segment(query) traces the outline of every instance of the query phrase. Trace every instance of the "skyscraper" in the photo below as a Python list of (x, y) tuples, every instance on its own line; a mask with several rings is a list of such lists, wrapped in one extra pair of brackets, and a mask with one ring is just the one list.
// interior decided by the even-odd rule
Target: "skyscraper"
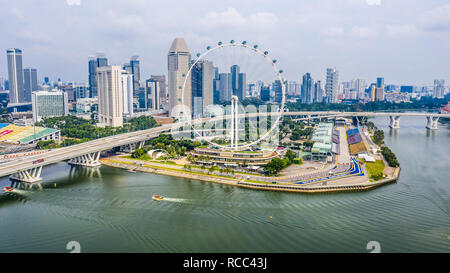
[(26, 102), (24, 94), (24, 74), (22, 63), (22, 50), (15, 48), (11, 48), (7, 50), (8, 74), (9, 78), (9, 92), (10, 104), (16, 104)]
[[(168, 53), (168, 78), (169, 100), (169, 115), (176, 117), (184, 116), (186, 111), (192, 113), (191, 100), (191, 84), (190, 75), (188, 75), (190, 61), (191, 57), (190, 52), (183, 38), (175, 38)], [(186, 78), (186, 84), (183, 95), (183, 85)]]
[(130, 59), (129, 63), (124, 64), (124, 70), (128, 72), (128, 74), (133, 75), (133, 96), (138, 96), (140, 85), (140, 66), (139, 68), (140, 63), (137, 55), (133, 55)]
[(444, 83), (445, 85), (445, 80), (436, 80), (438, 79), (434, 80), (433, 94), (431, 95), (435, 98), (443, 98), (445, 95), (445, 90)]
[(338, 91), (339, 85), (338, 76), (338, 72), (336, 68), (327, 68), (326, 83), (325, 87), (327, 100), (328, 103), (337, 103), (338, 101)]
[(366, 84), (364, 79), (355, 79), (351, 81), (351, 90), (352, 90), (357, 93), (356, 94), (357, 99), (359, 99), (359, 100), (364, 98), (364, 91), (366, 88)]
[(246, 89), (247, 85), (246, 78), (246, 74), (244, 73), (239, 73), (238, 80), (238, 89), (236, 95), (239, 99), (239, 100), (243, 100), (246, 96)]
[(314, 85), (314, 102), (323, 102), (323, 101), (324, 93), (323, 95), (324, 90), (323, 90), (321, 81), (317, 81)]
[(245, 73), (240, 73), (240, 68), (238, 65), (234, 65), (230, 67), (231, 79), (231, 84), (232, 94), (235, 95), (241, 100), (245, 98), (246, 84), (246, 77)]
[(160, 82), (156, 80), (152, 79), (148, 79), (147, 81), (146, 79), (146, 87), (144, 95), (140, 94), (140, 105), (143, 105), (145, 109), (150, 109), (155, 111), (160, 110), (160, 100), (159, 96), (161, 92), (160, 89)]
[(98, 96), (97, 78), (97, 72), (96, 74), (97, 68), (108, 66), (108, 61), (104, 53), (98, 52), (96, 58), (92, 56), (90, 57), (89, 58), (89, 63), (88, 61), (89, 67), (89, 90), (90, 88), (89, 96), (90, 98)]
[(369, 93), (370, 101), (375, 101), (376, 99), (376, 85), (377, 84), (373, 83), (369, 86), (369, 89), (368, 87)]
[(231, 101), (232, 91), (232, 78), (230, 73), (219, 73), (219, 101), (222, 102), (227, 102)]
[(191, 75), (192, 83), (191, 87), (192, 91), (192, 106), (194, 110), (193, 115), (198, 116), (204, 113), (208, 105), (213, 105), (214, 93), (214, 67), (212, 62), (207, 60), (201, 60), (195, 64), (191, 71)]
[(275, 80), (275, 81), (272, 85), (272, 90), (275, 94), (274, 102), (277, 103), (282, 103), (282, 84), (280, 80)]
[(122, 95), (123, 101), (122, 106), (123, 104), (123, 114), (129, 116), (133, 115), (134, 110), (133, 107), (133, 75), (125, 71), (122, 71), (121, 78), (122, 90), (123, 94)]
[(25, 68), (24, 71), (24, 93), (25, 101), (27, 102), (31, 102), (31, 93), (38, 90), (37, 77), (37, 70), (34, 68)]
[(123, 124), (123, 101), (122, 78), (122, 73), (123, 71), (121, 66), (106, 66), (104, 67), (97, 68), (98, 103), (98, 115), (100, 123), (105, 123), (109, 126), (116, 127), (121, 127)]
[(260, 89), (260, 97), (261, 101), (266, 102), (270, 101), (270, 87), (268, 86), (261, 86)]
[(218, 67), (214, 67), (214, 72), (213, 89), (213, 103), (216, 104), (220, 102), (220, 94), (219, 85), (220, 87), (219, 71)]
[(159, 104), (164, 103), (165, 105), (167, 95), (166, 80), (166, 76), (164, 75), (151, 75), (150, 79), (153, 80), (158, 81), (159, 83), (159, 87), (160, 91), (159, 98), (160, 101)]
[(384, 78), (382, 77), (378, 77), (376, 82), (375, 99), (378, 101), (383, 101), (384, 99)]
[(314, 85), (314, 81), (310, 75), (310, 73), (307, 73), (303, 75), (303, 78), (301, 90), (301, 100), (303, 103), (307, 103), (309, 104), (313, 102), (314, 100), (315, 95), (313, 91)]
[(375, 100), (379, 101), (383, 101), (384, 99), (384, 86), (379, 88), (377, 88), (379, 87), (375, 88)]

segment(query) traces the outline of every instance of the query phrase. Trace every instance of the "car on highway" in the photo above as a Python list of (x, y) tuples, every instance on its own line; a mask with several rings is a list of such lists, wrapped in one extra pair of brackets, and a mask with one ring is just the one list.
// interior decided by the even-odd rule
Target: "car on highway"
[(33, 161), (33, 164), (38, 164), (44, 162), (44, 159), (40, 159)]

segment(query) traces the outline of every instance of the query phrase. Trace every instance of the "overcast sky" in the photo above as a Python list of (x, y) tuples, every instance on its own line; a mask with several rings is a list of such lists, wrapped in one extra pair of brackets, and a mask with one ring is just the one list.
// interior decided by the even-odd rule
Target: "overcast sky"
[(295, 0), (236, 0), (219, 1), (211, 0), (170, 1), (130, 0), (0, 0), (0, 51), (0, 77), (7, 77), (6, 49), (12, 47), (23, 49), (23, 67), (31, 66), (38, 69), (38, 77), (50, 76), (53, 80), (59, 76), (65, 81), (88, 82), (88, 56), (100, 51), (104, 51), (112, 64), (122, 64), (134, 54), (140, 55), (142, 80), (153, 74), (167, 74), (167, 53), (174, 37), (184, 37), (192, 53), (203, 52), (206, 46), (233, 39), (237, 41), (245, 40), (257, 44), (276, 58), (287, 79), (300, 81), (301, 75), (309, 71), (315, 79), (324, 80), (326, 68), (334, 66), (339, 70), (341, 81), (348, 81), (354, 78), (362, 78), (369, 82), (374, 82), (377, 76), (384, 76), (386, 84), (421, 84), (432, 85), (434, 78), (445, 79), (448, 86), (450, 82), (450, 4), (448, 0)]

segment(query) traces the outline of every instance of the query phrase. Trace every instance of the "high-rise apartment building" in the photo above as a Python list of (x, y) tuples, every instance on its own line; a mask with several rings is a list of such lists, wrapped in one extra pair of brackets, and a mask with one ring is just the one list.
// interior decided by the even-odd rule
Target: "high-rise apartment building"
[(38, 90), (37, 77), (37, 70), (34, 68), (25, 68), (24, 71), (24, 93), (25, 101), (27, 102), (31, 102), (31, 93)]
[(336, 68), (327, 68), (326, 81), (325, 89), (326, 93), (327, 101), (329, 103), (337, 103), (338, 101), (338, 95), (339, 85), (338, 72)]
[[(190, 79), (191, 75), (188, 74), (191, 56), (188, 48), (183, 38), (175, 38), (169, 50), (168, 57), (168, 78), (169, 100), (169, 115), (176, 117), (185, 116), (187, 112), (192, 113), (191, 79)], [(183, 95), (183, 85), (186, 79), (186, 83)]]
[(436, 80), (438, 79), (434, 80), (434, 83), (432, 96), (435, 98), (443, 98), (445, 95), (445, 89), (444, 84), (445, 86), (445, 80)]
[(121, 66), (106, 66), (104, 67), (97, 68), (98, 103), (98, 117), (100, 123), (104, 123), (112, 127), (121, 127), (123, 124), (123, 101), (122, 78), (123, 71)]
[(9, 104), (15, 104), (27, 102), (24, 95), (24, 74), (22, 63), (22, 50), (15, 48), (8, 48), (7, 51), (8, 75), (9, 77)]
[(384, 101), (384, 86), (379, 88), (377, 88), (379, 87), (375, 88), (375, 100), (380, 101)]
[(52, 117), (63, 116), (68, 115), (68, 98), (67, 93), (59, 90), (52, 91), (36, 91), (32, 93), (32, 102), (33, 122), (39, 121), (45, 117)]
[(355, 79), (351, 81), (351, 90), (352, 92), (356, 92), (356, 98), (359, 99), (363, 99), (364, 97), (364, 92), (366, 88), (366, 84), (364, 79)]

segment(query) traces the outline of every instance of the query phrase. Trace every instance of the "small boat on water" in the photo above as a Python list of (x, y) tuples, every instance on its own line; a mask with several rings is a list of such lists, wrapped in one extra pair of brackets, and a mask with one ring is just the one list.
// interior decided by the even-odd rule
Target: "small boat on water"
[(6, 187), (2, 190), (4, 190), (4, 192), (15, 192), (16, 190), (14, 188), (10, 187)]
[(131, 173), (136, 173), (135, 169), (128, 169), (127, 171)]
[(158, 201), (164, 200), (164, 197), (159, 195), (154, 195), (153, 194), (152, 199)]

